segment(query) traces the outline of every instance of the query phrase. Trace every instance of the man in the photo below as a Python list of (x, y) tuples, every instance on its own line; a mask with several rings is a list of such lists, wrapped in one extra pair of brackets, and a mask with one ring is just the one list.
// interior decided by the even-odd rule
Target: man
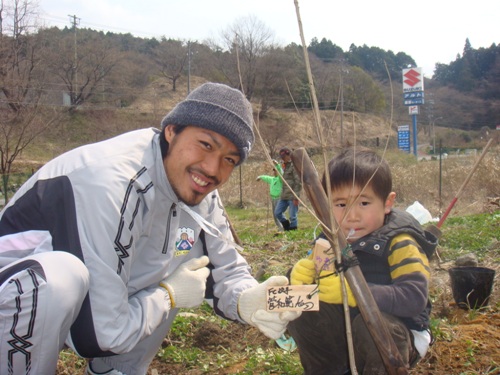
[[(302, 189), (302, 184), (299, 176), (295, 170), (291, 157), (291, 150), (285, 147), (280, 150), (279, 154), (283, 162), (282, 169), (283, 167), (283, 178), (284, 180), (282, 192), (279, 200), (276, 206), (275, 212), (275, 216), (281, 223), (285, 231), (292, 230), (296, 230), (298, 227), (298, 215), (299, 201), (297, 197), (299, 196)], [(286, 219), (285, 214), (286, 210), (289, 210), (289, 219)]]
[(241, 92), (220, 84), (208, 83), (196, 89), (163, 118), (161, 131), (151, 128), (131, 132), (106, 141), (78, 148), (52, 160), (23, 185), (0, 214), (0, 312), (2, 319), (0, 330), (0, 374), (51, 374), (55, 373), (59, 351), (66, 345), (84, 358), (93, 358), (87, 370), (89, 374), (145, 374), (179, 308), (191, 308), (200, 305), (205, 298), (211, 299), (215, 311), (224, 318), (252, 325), (274, 340), (280, 337), (289, 321), (300, 315), (295, 313), (269, 313), (265, 311), (266, 285), (287, 285), (287, 278), (273, 277), (261, 285), (251, 276), (248, 264), (237, 252), (217, 189), (227, 181), (234, 168), (245, 161), (254, 141), (251, 105)]

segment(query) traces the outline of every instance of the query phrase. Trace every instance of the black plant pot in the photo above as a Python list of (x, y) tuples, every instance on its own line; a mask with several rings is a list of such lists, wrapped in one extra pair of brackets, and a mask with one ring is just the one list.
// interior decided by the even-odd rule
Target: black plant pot
[(495, 274), (495, 270), (483, 267), (454, 267), (449, 270), (450, 279), (453, 297), (458, 306), (464, 309), (475, 309), (486, 306), (488, 305), (489, 299), (491, 293)]

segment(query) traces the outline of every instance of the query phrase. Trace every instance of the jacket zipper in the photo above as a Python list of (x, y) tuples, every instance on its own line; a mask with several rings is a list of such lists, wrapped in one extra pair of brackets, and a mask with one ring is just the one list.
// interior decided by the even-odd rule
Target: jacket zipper
[(168, 217), (164, 243), (162, 253), (165, 254), (167, 253), (169, 241), (170, 230), (170, 226), (172, 217), (176, 217), (177, 214), (176, 209), (176, 205), (174, 202), (170, 208)]

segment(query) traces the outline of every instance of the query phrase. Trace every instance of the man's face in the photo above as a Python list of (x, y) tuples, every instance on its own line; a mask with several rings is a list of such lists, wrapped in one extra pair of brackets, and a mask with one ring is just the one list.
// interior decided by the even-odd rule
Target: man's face
[(394, 203), (395, 193), (391, 192), (386, 200), (383, 200), (376, 195), (370, 185), (363, 189), (358, 186), (353, 186), (347, 185), (340, 188), (333, 190), (331, 196), (333, 204), (333, 210), (335, 218), (339, 224), (349, 243), (355, 242), (360, 238), (369, 234), (384, 225), (385, 215), (389, 213)]
[(164, 167), (171, 186), (179, 199), (186, 204), (191, 206), (199, 204), (208, 194), (227, 182), (235, 166), (241, 160), (237, 147), (225, 137), (216, 132), (193, 126), (189, 126), (177, 135), (174, 131), (175, 125), (168, 125), (165, 129), (165, 137), (169, 145), (167, 156), (164, 160)]
[(290, 160), (291, 162), (291, 156), (289, 152), (288, 153), (284, 151), (282, 151), (281, 153), (280, 151), (280, 156), (283, 161), (283, 162), (288, 163)]

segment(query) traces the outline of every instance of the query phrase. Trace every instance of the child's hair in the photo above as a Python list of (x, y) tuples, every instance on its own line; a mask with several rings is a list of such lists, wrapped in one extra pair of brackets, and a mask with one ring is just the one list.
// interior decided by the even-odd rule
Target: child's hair
[[(383, 200), (387, 199), (392, 190), (392, 175), (389, 166), (386, 161), (373, 151), (367, 148), (357, 146), (344, 149), (336, 156), (330, 160), (328, 167), (331, 189), (334, 190), (348, 186), (356, 186), (362, 188), (369, 184), (377, 196)], [(322, 181), (323, 188), (328, 195), (326, 175), (324, 175)]]

